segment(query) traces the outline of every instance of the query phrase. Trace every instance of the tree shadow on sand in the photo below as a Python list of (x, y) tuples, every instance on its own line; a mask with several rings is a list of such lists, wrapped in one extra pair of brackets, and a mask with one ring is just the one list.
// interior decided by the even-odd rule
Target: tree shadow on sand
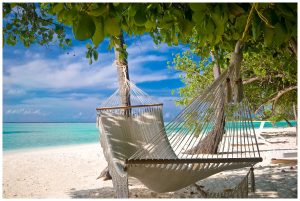
[[(92, 198), (90, 199), (97, 198), (115, 198), (115, 190), (111, 187), (104, 187), (102, 188), (97, 189), (79, 190), (72, 191), (68, 194), (72, 197), (70, 198)], [(131, 198), (154, 198), (152, 197), (161, 198), (172, 198), (172, 194), (168, 193), (156, 193), (144, 188), (133, 188), (135, 189), (130, 189), (129, 196)]]
[[(141, 184), (140, 182), (133, 178), (130, 178), (129, 189), (130, 187), (129, 194), (129, 198), (204, 198), (202, 193), (198, 191), (195, 186), (189, 186), (180, 190), (174, 192), (162, 193), (157, 193), (150, 190)], [(96, 189), (78, 190), (70, 190), (69, 195), (73, 198), (115, 198), (115, 190), (111, 187), (104, 187)], [(199, 185), (203, 187), (201, 188), (207, 192), (211, 192), (213, 190), (212, 186), (216, 186), (216, 184), (220, 185), (222, 182), (226, 186), (226, 190), (231, 188), (233, 189), (237, 183), (238, 183), (245, 177), (244, 171), (243, 174), (230, 175), (231, 182), (229, 183), (223, 178), (217, 178), (217, 177), (212, 180), (205, 179), (205, 182), (197, 182), (198, 186)]]
[(297, 166), (282, 165), (278, 164), (277, 166), (256, 167), (256, 173), (255, 177), (256, 185), (256, 191), (254, 194), (250, 194), (250, 197), (255, 198), (253, 197), (262, 198), (270, 198), (274, 197), (283, 198), (297, 198)]
[[(297, 198), (297, 167), (294, 166), (291, 170), (291, 166), (275, 165), (277, 166), (267, 166), (263, 167), (259, 166), (255, 168), (256, 193), (251, 193), (249, 187), (249, 198), (270, 198), (274, 197), (281, 198)], [(143, 186), (136, 179), (131, 179), (129, 185), (130, 185), (129, 196), (131, 198), (203, 198), (202, 194), (193, 186), (190, 186), (174, 192), (164, 193), (157, 193), (150, 190)], [(218, 192), (233, 189), (244, 177), (249, 169), (244, 169), (242, 170), (238, 170), (232, 171), (232, 174), (221, 175), (225, 173), (220, 173), (220, 176), (216, 175), (197, 182), (197, 184), (203, 186), (203, 190), (207, 192), (215, 192), (212, 190), (218, 189)], [(81, 190), (70, 190), (69, 194), (71, 198), (115, 198), (115, 190), (111, 187), (102, 187), (104, 188)]]

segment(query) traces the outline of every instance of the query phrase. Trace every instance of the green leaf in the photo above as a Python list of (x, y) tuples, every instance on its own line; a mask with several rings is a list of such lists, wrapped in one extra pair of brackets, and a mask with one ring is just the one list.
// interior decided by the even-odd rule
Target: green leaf
[(107, 33), (111, 35), (116, 36), (118, 36), (119, 35), (121, 31), (120, 26), (116, 19), (114, 18), (107, 18), (105, 24), (104, 29), (106, 34)]
[(240, 35), (239, 33), (235, 32), (232, 34), (232, 38), (235, 40), (239, 40), (241, 36)]
[(94, 35), (96, 28), (95, 24), (92, 18), (89, 16), (85, 14), (79, 14), (78, 19), (78, 20), (73, 22), (73, 33), (76, 39), (81, 41), (86, 40), (90, 38)]
[(8, 23), (6, 25), (6, 29), (9, 30), (13, 29), (12, 28), (12, 24)]
[(78, 12), (75, 8), (70, 9), (72, 10), (65, 10), (63, 18), (64, 24), (69, 25), (67, 26), (72, 26), (74, 18), (77, 16)]
[(211, 14), (212, 19), (213, 19), (215, 24), (220, 23), (222, 23), (222, 13), (221, 8), (218, 4), (213, 10), (213, 12)]
[(96, 24), (96, 29), (94, 35), (93, 34), (92, 40), (94, 44), (96, 47), (102, 42), (105, 37), (104, 31), (104, 27), (103, 18), (101, 17), (97, 17), (99, 18), (94, 18), (95, 26)]
[(270, 11), (270, 12), (268, 16), (270, 16), (270, 21), (271, 25), (275, 25), (279, 20), (279, 18), (273, 9), (271, 10)]
[(146, 24), (145, 22), (145, 26), (148, 30), (152, 30), (150, 29), (155, 28), (156, 25), (155, 21), (147, 20)]
[(146, 32), (146, 28), (143, 26), (139, 26), (137, 27), (136, 28), (135, 33), (139, 35), (141, 35), (145, 33)]
[(259, 17), (256, 12), (255, 14), (254, 12), (253, 16), (252, 25), (252, 35), (254, 40), (256, 41), (258, 39), (262, 32), (262, 28), (260, 27), (262, 27), (260, 18)]
[(72, 44), (72, 40), (70, 39), (66, 39), (65, 42), (68, 46), (71, 46)]
[(109, 42), (109, 46), (108, 47), (110, 50), (114, 47), (115, 43), (114, 37), (111, 36)]
[(86, 58), (91, 58), (92, 56), (92, 49), (88, 49), (88, 51), (86, 53)]
[(87, 49), (91, 49), (93, 47), (88, 43), (87, 42), (86, 47)]
[(220, 38), (220, 34), (221, 36), (224, 32), (225, 27), (225, 23), (223, 22), (223, 18), (220, 6), (217, 5), (214, 9), (214, 11), (211, 15), (212, 18), (214, 23), (216, 26), (215, 33), (217, 38)]
[(207, 9), (207, 5), (204, 3), (190, 3), (189, 5), (192, 10), (195, 11), (205, 11)]
[(11, 12), (12, 8), (11, 7), (11, 3), (3, 3), (3, 18), (5, 18), (5, 16)]
[(183, 20), (181, 24), (181, 28), (182, 34), (187, 35), (191, 33), (194, 26), (193, 25), (190, 21), (186, 20)]
[(265, 26), (264, 31), (264, 45), (266, 46), (270, 46), (272, 43), (273, 38), (274, 34), (274, 29), (269, 27), (265, 25), (264, 28)]
[(132, 17), (135, 16), (137, 10), (135, 6), (131, 5), (128, 7), (128, 15)]
[[(294, 17), (293, 11), (291, 9), (288, 5), (287, 3), (276, 3), (275, 5), (277, 9), (281, 12), (281, 14), (287, 17)], [(297, 8), (296, 4), (295, 5)]]
[(57, 15), (57, 21), (61, 23), (65, 22), (64, 21), (65, 14), (65, 10), (61, 10)]
[(196, 23), (194, 24), (198, 24), (201, 25), (202, 24), (204, 19), (205, 19), (206, 14), (203, 12), (199, 11), (195, 11), (192, 16), (192, 20)]
[(235, 27), (239, 33), (242, 33), (244, 31), (246, 24), (248, 16), (247, 15), (243, 15), (241, 16), (236, 18)]
[(236, 3), (232, 3), (228, 4), (229, 6), (229, 12), (233, 15), (237, 17), (241, 16), (244, 12), (245, 13), (244, 9)]
[(95, 49), (93, 52), (93, 57), (96, 62), (98, 59), (98, 53)]
[(137, 11), (134, 17), (135, 24), (139, 26), (144, 26), (147, 21), (147, 19), (146, 14), (144, 9), (141, 9), (137, 10)]
[(55, 4), (53, 8), (53, 12), (56, 13), (60, 12), (62, 9), (63, 11), (64, 5), (63, 3), (58, 3), (56, 4)]
[(9, 34), (6, 40), (6, 43), (9, 45), (15, 45), (17, 41), (16, 40), (16, 36), (10, 34), (10, 36)]
[(97, 17), (103, 15), (107, 10), (108, 12), (107, 6), (105, 4), (101, 3), (96, 5), (98, 5), (98, 8), (91, 10), (87, 12), (89, 15)]
[(213, 33), (215, 29), (215, 25), (212, 19), (210, 18), (208, 18), (206, 24), (206, 33), (207, 31), (208, 35), (212, 35), (212, 33)]
[(277, 23), (274, 28), (274, 32), (277, 34), (274, 34), (273, 40), (273, 44), (277, 45), (275, 46), (279, 46), (284, 42), (285, 42), (288, 37), (286, 28), (285, 28), (283, 24), (279, 23)]

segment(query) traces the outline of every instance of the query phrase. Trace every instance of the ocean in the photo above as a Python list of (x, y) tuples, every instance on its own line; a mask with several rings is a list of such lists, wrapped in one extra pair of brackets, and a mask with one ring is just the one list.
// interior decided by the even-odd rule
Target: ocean
[[(59, 146), (92, 143), (99, 143), (99, 132), (97, 128), (95, 123), (3, 123), (3, 151), (23, 149), (39, 148)], [(288, 123), (284, 122), (277, 122), (274, 126), (269, 122), (264, 123), (264, 128), (282, 127), (286, 127)], [(255, 128), (259, 128), (261, 122), (253, 122)], [(297, 122), (291, 121), (292, 125), (295, 126)]]
[(77, 144), (94, 143), (99, 142), (99, 132), (96, 127), (96, 123), (3, 123), (3, 150), (5, 151), (9, 150), (24, 149), (36, 148), (57, 146)]

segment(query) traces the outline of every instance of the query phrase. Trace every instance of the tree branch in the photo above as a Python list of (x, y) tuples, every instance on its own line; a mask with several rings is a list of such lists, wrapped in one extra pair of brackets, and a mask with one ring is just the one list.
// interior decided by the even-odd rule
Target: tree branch
[(259, 81), (263, 81), (273, 78), (281, 78), (285, 76), (283, 74), (279, 74), (274, 76), (269, 75), (271, 76), (261, 77), (253, 77), (243, 81), (243, 85), (253, 83), (251, 82)]
[(297, 88), (297, 86), (291, 86), (289, 87), (284, 89), (277, 92), (277, 93), (273, 98), (269, 99), (262, 104), (258, 108), (255, 112), (256, 114), (260, 109), (260, 108), (264, 106), (266, 103), (273, 102), (273, 106), (275, 107), (272, 107), (273, 112), (274, 111), (276, 106), (275, 106), (280, 97), (281, 97), (288, 92), (292, 90), (298, 89)]
[[(62, 26), (62, 24), (60, 24), (53, 22), (51, 18), (47, 19), (45, 19), (37, 15), (37, 13), (36, 13), (34, 8), (33, 11), (31, 10), (29, 10), (19, 5), (16, 6), (23, 8), (21, 9), (23, 9), (27, 12), (31, 12), (32, 14), (35, 13), (35, 15), (32, 19), (36, 20), (37, 22), (38, 20), (41, 21), (49, 23), (50, 26), (51, 24), (57, 26)], [(19, 17), (20, 15), (20, 14), (15, 12), (15, 11), (12, 10), (12, 13), (17, 14)]]

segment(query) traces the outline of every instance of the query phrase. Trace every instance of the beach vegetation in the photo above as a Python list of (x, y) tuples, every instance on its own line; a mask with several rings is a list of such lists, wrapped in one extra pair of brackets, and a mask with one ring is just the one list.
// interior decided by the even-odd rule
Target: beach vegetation
[[(209, 4), (198, 9), (200, 10), (204, 8), (218, 12), (223, 11), (223, 21), (223, 26), (216, 24), (222, 22), (211, 15), (211, 18), (214, 23), (215, 27), (213, 34), (214, 40), (209, 37), (203, 37), (203, 34), (210, 35), (204, 25), (200, 28), (195, 27), (195, 32), (189, 40), (190, 49), (180, 54), (176, 54), (171, 62), (169, 62), (169, 67), (182, 72), (180, 75), (182, 81), (185, 85), (176, 91), (181, 97), (176, 101), (180, 105), (188, 105), (192, 99), (200, 93), (215, 79), (214, 72), (214, 66), (217, 64), (221, 70), (227, 69), (230, 64), (230, 57), (233, 50), (235, 41), (243, 37), (246, 43), (243, 49), (243, 59), (241, 63), (241, 73), (243, 81), (243, 86), (245, 95), (249, 101), (252, 108), (260, 119), (275, 121), (294, 119), (293, 108), (297, 101), (297, 11), (297, 5), (292, 3), (260, 3), (255, 5), (255, 11), (250, 19), (248, 18), (252, 4), (217, 4), (219, 5)], [(216, 31), (218, 26), (222, 28), (222, 31)], [(249, 28), (245, 31), (245, 27), (248, 22)], [(215, 57), (212, 59), (212, 51)]]

